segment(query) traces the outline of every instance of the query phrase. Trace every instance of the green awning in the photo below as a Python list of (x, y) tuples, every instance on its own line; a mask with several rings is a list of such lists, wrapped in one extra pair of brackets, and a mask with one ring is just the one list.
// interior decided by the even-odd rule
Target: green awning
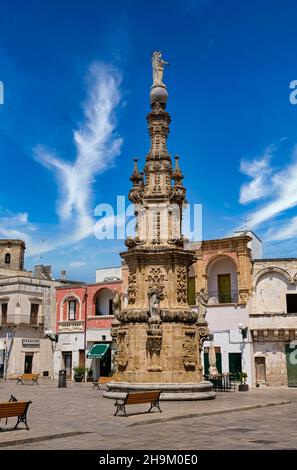
[(100, 359), (104, 356), (110, 345), (101, 343), (102, 344), (97, 344), (93, 345), (87, 354), (87, 358), (95, 358)]

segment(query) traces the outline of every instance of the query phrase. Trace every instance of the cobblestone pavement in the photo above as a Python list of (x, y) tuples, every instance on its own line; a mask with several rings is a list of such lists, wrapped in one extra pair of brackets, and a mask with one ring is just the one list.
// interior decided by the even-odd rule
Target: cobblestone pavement
[(7, 427), (3, 418), (0, 422), (0, 449), (96, 449), (183, 449), (187, 450), (222, 449), (297, 449), (297, 388), (269, 388), (253, 389), (247, 392), (218, 393), (215, 400), (195, 402), (161, 402), (162, 413), (144, 413), (148, 408), (147, 404), (127, 407), (129, 418), (114, 416), (114, 400), (103, 399), (102, 391), (92, 390), (91, 383), (67, 383), (67, 388), (58, 388), (57, 383), (45, 379), (40, 381), (40, 386), (26, 384), (17, 386), (14, 381), (0, 381), (0, 401), (7, 401), (12, 393), (20, 400), (32, 400), (28, 414), (29, 432), (24, 429), (12, 430), (17, 418), (9, 418)]

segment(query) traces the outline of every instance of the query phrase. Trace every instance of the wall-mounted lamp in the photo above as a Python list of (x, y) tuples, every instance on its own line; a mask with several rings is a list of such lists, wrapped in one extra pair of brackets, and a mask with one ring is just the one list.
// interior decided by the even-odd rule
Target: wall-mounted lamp
[(57, 333), (53, 333), (52, 330), (45, 330), (44, 333), (46, 338), (50, 339), (53, 342), (58, 342), (59, 337)]
[(214, 335), (213, 334), (209, 334), (206, 338), (207, 341), (213, 341), (214, 339)]
[(247, 325), (245, 328), (242, 323), (239, 323), (238, 326), (239, 330), (242, 335), (242, 338), (243, 340), (247, 338), (248, 329)]

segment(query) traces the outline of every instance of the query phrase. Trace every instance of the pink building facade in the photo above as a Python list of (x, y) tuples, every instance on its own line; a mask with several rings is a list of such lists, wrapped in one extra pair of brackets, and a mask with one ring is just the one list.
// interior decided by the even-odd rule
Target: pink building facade
[[(64, 287), (58, 287), (56, 290), (56, 331), (58, 335), (58, 341), (55, 345), (54, 358), (54, 377), (57, 378), (60, 369), (66, 369), (67, 379), (73, 379), (75, 367), (84, 366), (88, 368), (92, 373), (93, 379), (103, 376), (107, 376), (111, 373), (112, 359), (112, 340), (110, 333), (113, 316), (112, 304), (115, 293), (118, 292), (121, 294), (123, 289), (121, 280), (108, 281), (92, 284), (81, 284)], [(88, 357), (88, 356), (94, 344), (104, 344), (109, 346), (105, 354), (101, 359)]]

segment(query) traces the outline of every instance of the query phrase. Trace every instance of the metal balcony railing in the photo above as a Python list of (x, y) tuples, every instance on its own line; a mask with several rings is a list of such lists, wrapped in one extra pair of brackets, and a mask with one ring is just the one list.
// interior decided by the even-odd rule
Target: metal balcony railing
[(39, 315), (36, 317), (35, 315), (31, 316), (30, 314), (11, 315), (7, 315), (3, 316), (0, 312), (0, 326), (19, 326), (17, 325), (26, 326), (33, 326), (37, 327), (43, 325), (44, 323), (44, 317), (43, 315)]
[(84, 331), (84, 321), (73, 320), (70, 320), (66, 321), (59, 321), (58, 323), (60, 332), (71, 332)]
[(237, 303), (238, 301), (238, 290), (232, 290), (228, 293), (224, 292), (224, 293), (217, 290), (215, 291), (208, 291), (208, 303), (209, 305), (216, 304)]

